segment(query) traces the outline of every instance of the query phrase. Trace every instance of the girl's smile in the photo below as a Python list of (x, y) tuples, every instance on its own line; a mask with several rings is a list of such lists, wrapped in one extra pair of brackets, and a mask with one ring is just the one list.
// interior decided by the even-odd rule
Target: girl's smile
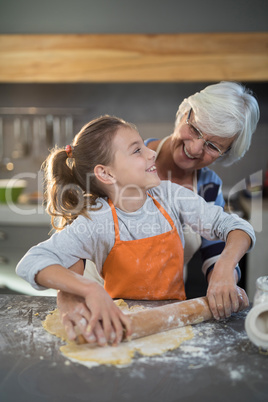
[(152, 172), (157, 173), (156, 166), (154, 165), (148, 169), (147, 170), (148, 172)]

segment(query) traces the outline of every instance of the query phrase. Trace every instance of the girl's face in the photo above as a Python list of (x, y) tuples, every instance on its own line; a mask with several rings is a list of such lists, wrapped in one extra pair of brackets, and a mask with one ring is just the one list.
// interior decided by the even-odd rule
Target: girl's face
[(160, 185), (160, 180), (157, 174), (155, 163), (155, 152), (145, 146), (142, 139), (137, 131), (131, 128), (125, 127), (120, 127), (115, 136), (113, 142), (114, 156), (112, 164), (110, 166), (110, 171), (115, 181), (116, 189), (123, 196), (137, 195), (140, 191), (143, 193), (150, 188)]
[[(220, 157), (217, 153), (213, 155), (206, 151), (204, 146), (205, 142), (201, 139), (191, 137), (191, 126), (186, 123), (187, 115), (185, 115), (175, 129), (171, 143), (171, 150), (174, 162), (178, 167), (185, 171), (191, 171), (202, 168), (211, 164)], [(208, 135), (202, 132), (204, 140), (212, 142), (222, 153), (226, 152), (233, 142), (234, 138), (223, 138), (218, 136)], [(198, 128), (198, 126), (194, 119), (194, 113), (192, 112), (189, 122)]]

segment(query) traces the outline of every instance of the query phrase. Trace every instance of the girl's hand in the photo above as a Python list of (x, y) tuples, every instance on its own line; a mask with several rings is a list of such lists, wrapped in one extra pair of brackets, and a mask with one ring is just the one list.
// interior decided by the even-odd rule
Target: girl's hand
[(115, 318), (110, 331), (105, 333), (101, 320), (92, 321), (93, 316), (86, 303), (84, 298), (61, 291), (58, 292), (57, 302), (61, 320), (64, 326), (70, 340), (74, 340), (77, 336), (77, 328), (79, 334), (82, 334), (88, 343), (96, 343), (100, 346), (103, 346), (109, 343), (116, 345), (122, 340), (124, 329), (126, 332), (126, 336), (130, 336), (131, 333), (130, 328), (130, 319), (123, 314), (119, 308), (115, 305), (113, 301), (104, 289), (100, 287), (103, 292), (112, 300), (111, 308), (117, 312), (112, 314), (120, 319)]
[(58, 291), (57, 298), (57, 304), (60, 315), (61, 321), (65, 328), (67, 335), (70, 340), (75, 340), (77, 335), (77, 331), (85, 336), (85, 331), (87, 324), (91, 317), (91, 314), (86, 305), (82, 297), (67, 293), (62, 291)]
[[(62, 291), (58, 291), (57, 296), (57, 304), (61, 319), (66, 331), (67, 335), (70, 340), (75, 340), (77, 333), (82, 334), (85, 339), (89, 341), (87, 338), (86, 329), (91, 318), (91, 314), (85, 303), (84, 298), (80, 296), (72, 294)], [(79, 261), (69, 268), (69, 270), (83, 276), (84, 268), (84, 264), (82, 260)], [(95, 337), (94, 340), (99, 343), (102, 341), (97, 337)]]
[(98, 344), (102, 346), (108, 343), (115, 345), (122, 341), (125, 330), (125, 336), (127, 337), (131, 335), (131, 321), (115, 304), (112, 299), (104, 289), (102, 286), (96, 283), (92, 283), (89, 287), (88, 293), (85, 297), (85, 303), (91, 313), (91, 317), (86, 328), (86, 339), (93, 341), (94, 337), (97, 338)]
[(237, 312), (246, 308), (249, 304), (248, 298), (245, 291), (241, 288), (236, 285), (237, 281), (237, 275), (236, 270), (230, 273), (226, 272), (228, 270), (219, 269), (220, 261), (218, 261), (215, 265), (214, 269), (208, 277), (209, 284), (207, 292), (207, 295), (210, 309), (215, 319), (219, 320), (220, 319), (228, 318), (233, 312)]

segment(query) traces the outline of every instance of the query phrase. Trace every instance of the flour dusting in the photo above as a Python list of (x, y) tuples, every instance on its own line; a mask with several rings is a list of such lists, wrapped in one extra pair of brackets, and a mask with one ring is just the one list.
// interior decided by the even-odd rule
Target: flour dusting
[[(121, 365), (118, 374), (121, 370), (127, 370), (129, 376), (144, 379), (149, 367), (159, 366), (167, 370), (171, 367), (174, 372), (183, 370), (183, 376), (185, 383), (190, 383), (191, 375), (199, 370), (213, 370), (220, 377), (228, 377), (233, 385), (248, 378), (253, 378), (256, 384), (266, 379), (268, 370), (257, 370), (253, 363), (248, 363), (247, 358), (261, 352), (250, 342), (245, 331), (241, 326), (241, 321), (245, 320), (247, 311), (236, 313), (229, 319), (218, 322), (212, 320), (191, 326), (195, 337), (186, 341), (177, 349), (168, 351), (162, 355), (142, 356), (137, 352), (133, 358), (131, 364)], [(31, 303), (31, 308), (27, 303), (22, 305), (18, 308), (10, 308), (10, 305), (5, 306), (10, 316), (10, 321), (8, 325), (10, 329), (8, 343), (16, 343), (19, 338), (23, 358), (28, 359), (39, 354), (41, 361), (49, 360), (52, 368), (57, 364), (55, 360), (58, 356), (58, 349), (64, 344), (61, 340), (53, 337), (42, 328), (41, 321), (46, 317), (44, 313), (38, 311), (38, 304)], [(100, 367), (96, 362), (86, 363), (94, 370)], [(23, 318), (22, 323), (17, 327), (16, 322), (17, 313)], [(66, 360), (63, 355), (60, 359), (67, 364), (73, 364), (72, 360)], [(4, 342), (0, 347), (1, 353), (5, 353)]]
[[(234, 383), (242, 380), (242, 379), (255, 373), (254, 367), (248, 365), (244, 358), (244, 354), (250, 352), (254, 347), (249, 340), (245, 331), (239, 332), (239, 338), (237, 331), (228, 325), (228, 319), (219, 322), (213, 321), (204, 322), (197, 325), (192, 326), (194, 337), (183, 344), (176, 350), (171, 353), (169, 352), (162, 356), (155, 356), (152, 360), (145, 357), (139, 357), (139, 362), (148, 365), (152, 365), (158, 362), (164, 364), (171, 364), (179, 367), (183, 366), (190, 370), (209, 368), (216, 368), (224, 376), (228, 375), (230, 380)], [(232, 316), (232, 320), (238, 321), (241, 317), (245, 317), (245, 311)], [(190, 375), (186, 370), (184, 376)]]

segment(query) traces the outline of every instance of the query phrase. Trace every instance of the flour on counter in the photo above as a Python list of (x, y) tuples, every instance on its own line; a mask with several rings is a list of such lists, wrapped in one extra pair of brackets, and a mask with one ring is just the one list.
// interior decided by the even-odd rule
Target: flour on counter
[[(139, 357), (139, 366), (142, 362), (145, 365), (153, 365), (157, 363), (177, 365), (179, 366), (184, 365), (188, 370), (202, 369), (210, 367), (215, 368), (219, 371), (219, 375), (228, 376), (230, 380), (234, 383), (241, 381), (245, 377), (252, 375), (255, 371), (254, 367), (247, 364), (243, 357), (244, 353), (250, 351), (254, 347), (249, 340), (245, 331), (239, 332), (239, 338), (236, 331), (232, 327), (228, 326), (228, 319), (219, 322), (213, 321), (204, 322), (197, 325), (191, 326), (195, 336), (190, 340), (180, 346), (176, 351), (168, 352), (162, 356), (156, 356), (151, 360), (145, 357)], [(245, 312), (240, 312), (232, 316), (232, 320), (238, 320), (245, 316)], [(190, 373), (185, 370), (184, 376), (190, 378)], [(260, 376), (258, 379), (261, 380)]]
[[(245, 356), (256, 355), (257, 349), (249, 340), (245, 330), (241, 329), (241, 322), (246, 318), (247, 310), (232, 315), (231, 319), (218, 322), (214, 321), (209, 321), (198, 324), (192, 326), (194, 337), (181, 345), (178, 349), (168, 351), (161, 355), (148, 357), (137, 354), (133, 356), (132, 363), (125, 366), (130, 376), (142, 378), (142, 373), (146, 373), (149, 366), (156, 366), (165, 369), (172, 366), (174, 370), (184, 368), (183, 375), (186, 384), (191, 378), (191, 373), (202, 369), (216, 370), (219, 376), (228, 377), (232, 384), (236, 384), (242, 379), (254, 377), (256, 384), (267, 376), (266, 371), (260, 372), (254, 365), (254, 361), (250, 364), (245, 360)], [(10, 309), (10, 302), (3, 307), (3, 314), (8, 311), (9, 317), (9, 335), (0, 342), (0, 352), (5, 353), (5, 344), (16, 345), (19, 339), (21, 352), (26, 360), (36, 355), (43, 356), (45, 360), (51, 361), (51, 367), (56, 364), (54, 358), (59, 359), (58, 350), (64, 343), (58, 338), (53, 337), (43, 329), (39, 322), (45, 318), (44, 312), (38, 310), (39, 304), (32, 301), (30, 309), (28, 303), (23, 302)], [(20, 325), (16, 325), (18, 315), (23, 318)], [(51, 302), (50, 311), (54, 308), (56, 302)], [(62, 362), (68, 361), (72, 363), (71, 359), (67, 360), (62, 355)], [(98, 368), (99, 364), (93, 363), (91, 365)], [(249, 387), (254, 386), (250, 382)], [(34, 315), (39, 312), (39, 316)]]
[[(191, 326), (187, 326), (156, 334), (126, 342), (120, 343), (117, 347), (109, 346), (100, 347), (97, 345), (84, 344), (78, 345), (73, 341), (69, 341), (63, 325), (61, 322), (57, 308), (53, 313), (48, 315), (43, 323), (43, 327), (51, 334), (57, 336), (68, 343), (60, 347), (60, 351), (68, 358), (75, 362), (91, 367), (96, 364), (101, 365), (115, 365), (119, 367), (125, 367), (132, 363), (133, 359), (136, 355), (149, 356), (161, 355), (166, 352), (177, 348), (184, 342), (192, 338), (193, 334)], [(135, 305), (129, 309), (127, 305), (123, 300), (116, 304), (125, 310), (128, 309), (128, 312), (136, 312)], [(138, 311), (141, 306), (137, 306)]]

